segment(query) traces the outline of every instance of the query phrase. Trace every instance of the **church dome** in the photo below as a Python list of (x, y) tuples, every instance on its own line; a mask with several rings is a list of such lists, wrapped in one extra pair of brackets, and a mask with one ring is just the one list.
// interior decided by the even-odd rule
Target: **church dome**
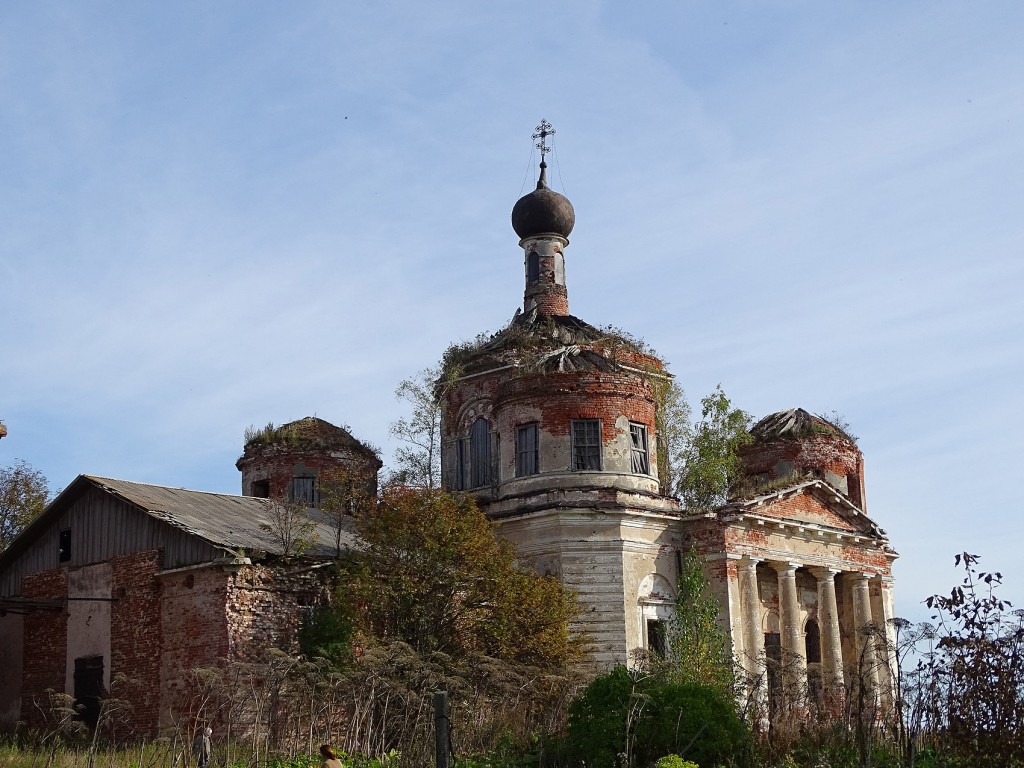
[(801, 408), (794, 408), (768, 415), (755, 424), (750, 431), (756, 442), (770, 442), (782, 439), (800, 439), (818, 436), (837, 438), (851, 444), (857, 442), (844, 429), (822, 417), (813, 414)]
[(513, 208), (511, 217), (513, 229), (521, 239), (544, 234), (555, 234), (567, 239), (573, 228), (575, 220), (574, 207), (566, 197), (550, 189), (546, 181), (546, 163), (542, 163), (540, 177), (535, 190), (520, 198)]

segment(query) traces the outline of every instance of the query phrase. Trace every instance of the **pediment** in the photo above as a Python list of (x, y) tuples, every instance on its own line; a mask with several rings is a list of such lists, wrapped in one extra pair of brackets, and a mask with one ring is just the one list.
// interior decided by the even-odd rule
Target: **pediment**
[(730, 503), (719, 509), (722, 515), (740, 513), (746, 516), (775, 519), (795, 526), (807, 526), (869, 537), (881, 541), (887, 541), (886, 533), (847, 497), (828, 484), (820, 480), (811, 480), (743, 501)]

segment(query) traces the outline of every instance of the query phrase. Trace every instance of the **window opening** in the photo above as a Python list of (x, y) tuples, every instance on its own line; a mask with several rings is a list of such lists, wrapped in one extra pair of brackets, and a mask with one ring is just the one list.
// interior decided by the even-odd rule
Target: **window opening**
[(74, 667), (74, 695), (76, 708), (82, 721), (92, 730), (96, 728), (100, 712), (100, 701), (104, 694), (103, 678), (104, 672), (103, 656), (99, 655), (75, 658)]
[(537, 422), (517, 427), (516, 449), (517, 453), (516, 476), (520, 477), (539, 473), (539, 451), (538, 428)]
[(471, 487), (476, 488), (491, 484), (491, 458), (489, 425), (485, 418), (480, 417), (473, 423), (470, 436), (471, 470)]
[(539, 255), (536, 251), (532, 251), (528, 254), (527, 261), (527, 282), (530, 283), (536, 282), (540, 278)]
[(768, 687), (769, 709), (770, 714), (775, 714), (781, 711), (783, 705), (782, 698), (783, 694), (782, 677), (782, 656), (781, 635), (777, 632), (770, 632), (764, 634), (764, 643), (766, 659), (766, 674)]
[(260, 498), (270, 498), (270, 493), (269, 480), (263, 480), (253, 481), (251, 488), (251, 493), (253, 497)]
[(651, 653), (659, 658), (665, 658), (667, 650), (666, 631), (666, 624), (665, 620), (651, 619), (646, 620), (647, 630), (647, 648)]
[(601, 425), (598, 419), (572, 420), (572, 469), (576, 471), (601, 470)]
[(649, 460), (647, 426), (643, 424), (630, 422), (630, 432), (632, 445), (631, 452), (631, 471), (635, 474), (649, 474)]
[(71, 528), (60, 530), (59, 535), (59, 562), (68, 562), (71, 558)]
[(288, 497), (291, 502), (303, 504), (308, 507), (318, 506), (319, 502), (319, 490), (318, 490), (315, 477), (307, 476), (297, 476), (292, 478), (289, 486)]

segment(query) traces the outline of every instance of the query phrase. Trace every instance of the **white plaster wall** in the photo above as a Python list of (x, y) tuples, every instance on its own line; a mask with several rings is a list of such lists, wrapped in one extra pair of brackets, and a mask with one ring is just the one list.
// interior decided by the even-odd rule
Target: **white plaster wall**
[(643, 647), (644, 637), (641, 622), (640, 584), (651, 573), (661, 574), (671, 585), (675, 579), (675, 541), (672, 537), (672, 518), (619, 511), (608, 512), (579, 509), (560, 509), (502, 521), (498, 532), (514, 543), (521, 559), (532, 564), (538, 571), (556, 574), (565, 586), (577, 593), (582, 610), (577, 629), (588, 634), (593, 646), (593, 657), (598, 666), (608, 668), (618, 663), (628, 663), (630, 650)]
[(21, 704), (21, 688), (23, 672), (23, 650), (24, 642), (22, 615), (8, 614), (0, 618), (0, 729), (12, 729), (19, 719)]
[[(109, 563), (102, 563), (69, 571), (66, 673), (65, 692), (74, 694), (74, 678), (75, 658), (100, 654), (104, 659), (104, 687), (109, 690), (110, 683), (111, 615), (111, 593), (112, 571)], [(90, 600), (76, 600), (73, 598), (107, 598), (96, 601)]]

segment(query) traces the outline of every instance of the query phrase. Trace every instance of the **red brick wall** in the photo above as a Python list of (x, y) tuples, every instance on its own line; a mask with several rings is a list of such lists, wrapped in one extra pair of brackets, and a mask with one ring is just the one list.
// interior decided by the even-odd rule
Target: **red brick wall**
[(356, 451), (347, 452), (334, 449), (320, 449), (304, 450), (275, 445), (248, 449), (244, 458), (238, 462), (243, 475), (242, 489), (244, 494), (250, 492), (253, 480), (268, 479), (271, 498), (286, 498), (289, 483), (292, 479), (294, 466), (301, 465), (313, 471), (318, 476), (329, 470), (338, 470), (364, 482), (372, 492), (376, 493), (379, 463)]
[[(24, 657), (22, 695), (22, 717), (31, 724), (38, 724), (39, 712), (34, 705), (37, 700), (42, 702), (44, 693), (48, 688), (60, 692), (65, 692), (67, 641), (67, 614), (66, 603), (57, 611), (33, 611), (26, 615), (24, 621)], [(46, 599), (62, 599), (68, 596), (68, 573), (66, 569), (54, 569), (25, 576), (22, 580), (22, 593), (25, 598)]]
[(228, 585), (231, 575), (220, 566), (190, 569), (161, 576), (161, 603), (160, 630), (162, 647), (160, 698), (161, 717), (166, 718), (169, 713), (179, 716), (192, 710), (195, 704), (192, 699), (195, 688), (188, 675), (191, 671), (200, 668), (215, 668), (221, 666), (229, 651), (226, 611)]
[(278, 648), (290, 653), (299, 652), (297, 634), (305, 606), (319, 605), (328, 602), (329, 589), (326, 582), (327, 574), (326, 569), (307, 570), (253, 565), (244, 567), (232, 576), (228, 585), (226, 606), (228, 626), (229, 652), (234, 659), (245, 660), (268, 648)]
[(848, 494), (851, 500), (861, 508), (865, 510), (863, 466), (863, 457), (856, 445), (843, 438), (830, 435), (811, 435), (797, 439), (780, 439), (756, 442), (742, 450), (743, 472), (748, 476), (772, 474), (779, 460), (792, 462), (798, 473), (813, 473), (821, 478), (826, 470), (848, 479)]
[(115, 598), (111, 611), (111, 689), (114, 696), (119, 695), (116, 675), (124, 675), (130, 681), (133, 710), (119, 726), (138, 735), (155, 735), (159, 717), (160, 663), (162, 649), (161, 624), (161, 585), (155, 574), (162, 568), (162, 550), (152, 550), (113, 558), (111, 562), (111, 579), (112, 593)]

